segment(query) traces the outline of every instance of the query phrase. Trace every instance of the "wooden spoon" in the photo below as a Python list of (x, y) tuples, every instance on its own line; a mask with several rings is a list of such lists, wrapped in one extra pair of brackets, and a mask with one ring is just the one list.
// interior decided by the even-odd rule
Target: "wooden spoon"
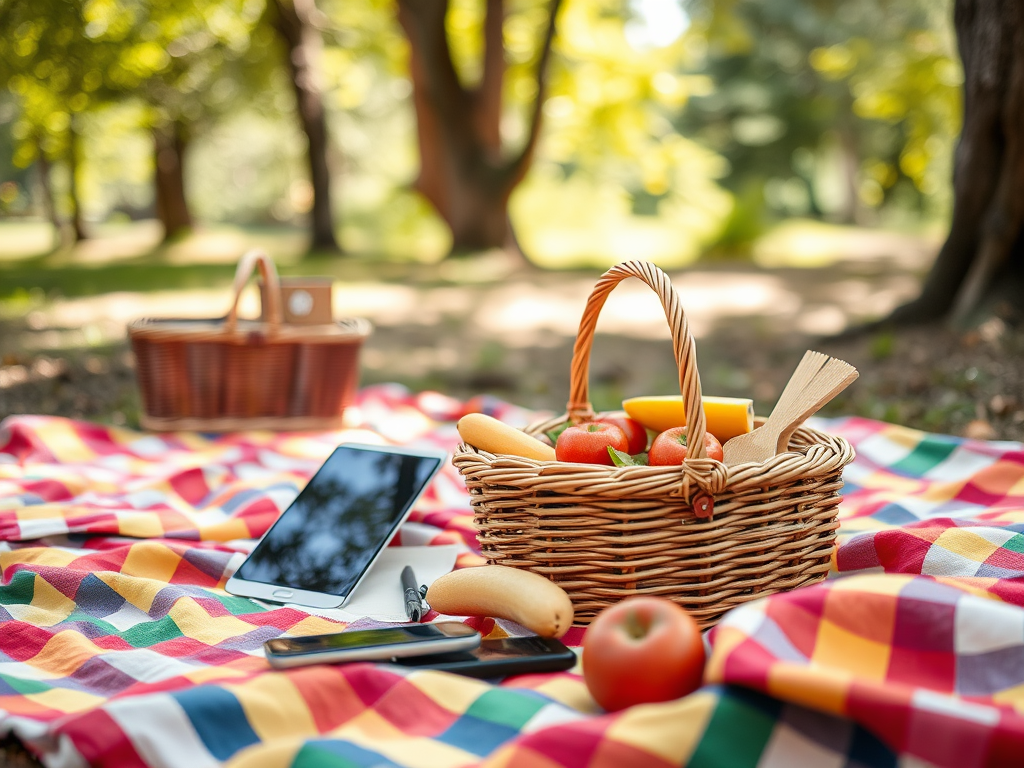
[(750, 462), (762, 462), (788, 449), (789, 440), (798, 426), (852, 383), (859, 375), (856, 369), (844, 361), (821, 353), (808, 350), (792, 375), (773, 410), (764, 424), (751, 432), (731, 438), (723, 446), (725, 464), (730, 466)]

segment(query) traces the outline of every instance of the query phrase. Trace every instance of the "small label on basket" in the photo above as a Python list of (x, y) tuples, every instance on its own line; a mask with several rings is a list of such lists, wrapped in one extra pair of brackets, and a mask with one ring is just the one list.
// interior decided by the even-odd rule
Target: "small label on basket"
[(714, 503), (714, 497), (705, 492), (700, 492), (694, 495), (692, 502), (692, 508), (697, 518), (704, 519), (710, 519), (713, 517)]

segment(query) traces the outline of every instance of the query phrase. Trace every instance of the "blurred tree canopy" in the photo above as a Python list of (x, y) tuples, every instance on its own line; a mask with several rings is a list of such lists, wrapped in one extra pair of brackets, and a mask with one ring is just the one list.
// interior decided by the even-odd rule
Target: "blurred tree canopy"
[(82, 210), (98, 220), (121, 208), (136, 217), (151, 208), (171, 235), (199, 220), (286, 222), (310, 215), (313, 246), (331, 249), (338, 230), (357, 248), (379, 251), (387, 238), (421, 239), (431, 218), (411, 190), (416, 187), (439, 215), (453, 248), (500, 245), (509, 238), (508, 211), (529, 250), (585, 249), (617, 228), (641, 244), (664, 236), (670, 249), (739, 251), (774, 220), (793, 215), (869, 224), (941, 219), (948, 214), (952, 148), (960, 121), (962, 70), (955, 54), (948, 6), (918, 0), (536, 0), (165, 0), (0, 0), (0, 76), (13, 98), (0, 104), (0, 153), (7, 145), (13, 166), (0, 194), (0, 211), (66, 211), (82, 234)]

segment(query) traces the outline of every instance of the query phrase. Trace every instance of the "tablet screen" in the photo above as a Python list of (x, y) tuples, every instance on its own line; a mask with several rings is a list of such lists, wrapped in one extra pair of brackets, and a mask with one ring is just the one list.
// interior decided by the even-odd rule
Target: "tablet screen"
[(412, 504), (440, 464), (441, 458), (394, 453), (367, 447), (342, 446), (337, 448), (258, 544), (235, 576), (250, 581), (342, 596), (347, 595), (405, 517)]

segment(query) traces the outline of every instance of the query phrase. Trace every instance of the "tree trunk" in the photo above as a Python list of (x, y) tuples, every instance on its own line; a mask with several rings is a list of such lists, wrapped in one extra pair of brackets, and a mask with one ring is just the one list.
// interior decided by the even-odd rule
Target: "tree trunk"
[(37, 144), (37, 166), (39, 186), (42, 200), (42, 204), (46, 218), (50, 221), (53, 228), (53, 246), (56, 250), (64, 244), (64, 228), (57, 211), (50, 174), (51, 167), (40, 140)]
[(186, 233), (193, 227), (193, 221), (185, 195), (184, 176), (184, 156), (187, 144), (184, 126), (176, 121), (171, 124), (154, 129), (156, 213), (164, 228), (164, 237), (165, 241)]
[(964, 71), (964, 102), (963, 127), (955, 155), (953, 183), (954, 199), (950, 231), (918, 298), (894, 310), (887, 322), (911, 324), (946, 318), (959, 326), (1001, 292), (1020, 312), (1024, 307), (1024, 127), (1024, 6), (1017, 0), (955, 0), (954, 20)]
[(423, 194), (447, 223), (452, 233), (452, 255), (492, 248), (504, 248), (519, 253), (519, 248), (507, 214), (510, 195), (529, 169), (540, 130), (541, 112), (546, 92), (546, 76), (560, 0), (552, 0), (536, 73), (537, 95), (532, 108), (528, 135), (523, 147), (512, 157), (504, 157), (500, 133), (505, 62), (503, 42), (504, 0), (486, 0), (483, 71), (479, 85), (469, 89), (460, 80), (453, 63), (445, 29), (448, 0), (398, 0), (399, 21), (410, 43), (410, 65), (420, 161), (416, 189)]
[(275, 26), (287, 48), (289, 70), (296, 98), (298, 115), (308, 142), (308, 159), (313, 196), (311, 213), (312, 249), (340, 251), (334, 232), (331, 196), (331, 180), (328, 161), (329, 142), (320, 81), (320, 64), (323, 44), (321, 34), (315, 22), (318, 14), (314, 0), (275, 0)]
[(80, 162), (79, 147), (79, 136), (75, 124), (75, 116), (72, 114), (68, 132), (68, 154), (67, 158), (69, 173), (69, 197), (71, 212), (72, 235), (75, 241), (87, 239), (88, 235), (85, 231), (78, 189), (78, 174)]

